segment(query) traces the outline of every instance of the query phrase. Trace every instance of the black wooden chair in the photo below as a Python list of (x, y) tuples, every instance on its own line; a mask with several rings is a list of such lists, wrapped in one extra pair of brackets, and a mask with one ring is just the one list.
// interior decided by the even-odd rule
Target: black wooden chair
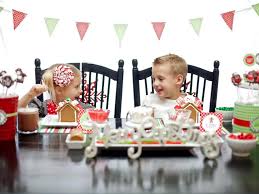
[[(120, 118), (121, 116), (122, 95), (123, 83), (124, 70), (123, 68), (124, 64), (124, 60), (119, 60), (118, 65), (118, 70), (116, 71), (103, 66), (87, 63), (68, 63), (77, 67), (82, 73), (82, 82), (81, 86), (83, 91), (80, 100), (85, 103), (89, 103), (97, 108), (103, 108), (110, 109), (110, 107), (114, 107), (114, 118)], [(41, 68), (41, 61), (37, 58), (35, 61), (35, 80), (37, 85), (41, 83), (42, 74), (44, 73), (45, 69), (43, 71)], [(39, 100), (43, 101), (43, 94), (37, 97)], [(116, 96), (111, 96), (114, 94)], [(111, 99), (115, 99), (114, 101)]]
[[(200, 99), (205, 103), (204, 100), (209, 100), (209, 112), (215, 112), (216, 105), (217, 101), (218, 83), (219, 73), (219, 61), (214, 61), (214, 67), (213, 71), (208, 71), (204, 69), (192, 65), (188, 65), (188, 72), (187, 77), (183, 85), (182, 90), (184, 92), (192, 93)], [(138, 63), (137, 59), (133, 59), (132, 61), (133, 69), (132, 67), (133, 84), (134, 106), (139, 106), (141, 103), (141, 97), (145, 97), (144, 96), (154, 92), (152, 80), (152, 68), (150, 67), (143, 70), (138, 70)], [(140, 89), (141, 85), (145, 88)], [(143, 94), (144, 90), (146, 92)]]

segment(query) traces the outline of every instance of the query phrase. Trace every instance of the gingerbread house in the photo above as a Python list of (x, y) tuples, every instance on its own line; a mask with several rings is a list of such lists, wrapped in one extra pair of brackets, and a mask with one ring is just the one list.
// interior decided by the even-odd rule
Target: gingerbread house
[(70, 141), (83, 141), (84, 139), (84, 133), (82, 132), (83, 131), (77, 128), (73, 128), (70, 133)]
[(202, 111), (202, 101), (198, 98), (193, 95), (186, 94), (180, 97), (176, 100), (177, 102), (177, 106), (176, 104), (175, 109), (187, 109), (191, 110), (191, 113), (190, 118), (194, 120), (197, 124), (199, 121), (199, 116)]
[(66, 100), (63, 102), (59, 103), (59, 107), (57, 109), (58, 117), (58, 121), (61, 122), (77, 122), (78, 114), (80, 110), (79, 107), (78, 107), (75, 105), (79, 103), (76, 101)]
[(193, 119), (197, 124), (199, 121), (199, 117), (201, 110), (199, 109), (198, 108), (195, 104), (189, 102), (187, 103), (184, 105), (183, 105), (182, 109), (186, 109), (191, 110), (191, 113), (190, 118)]

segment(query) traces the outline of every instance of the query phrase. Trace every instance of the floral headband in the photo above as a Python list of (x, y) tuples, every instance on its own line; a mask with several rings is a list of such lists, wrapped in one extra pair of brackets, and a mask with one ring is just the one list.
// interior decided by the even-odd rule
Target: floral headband
[(53, 78), (54, 83), (59, 86), (62, 87), (68, 86), (74, 78), (74, 74), (70, 67), (67, 66), (63, 64), (62, 64), (60, 65), (59, 65), (54, 69)]

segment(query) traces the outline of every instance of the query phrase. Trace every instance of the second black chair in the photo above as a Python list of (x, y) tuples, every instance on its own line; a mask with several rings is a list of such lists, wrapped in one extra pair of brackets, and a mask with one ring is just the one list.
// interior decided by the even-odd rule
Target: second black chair
[[(199, 98), (204, 102), (205, 99), (209, 99), (209, 112), (215, 112), (216, 105), (217, 101), (218, 83), (219, 73), (219, 61), (214, 61), (214, 67), (213, 71), (208, 71), (204, 69), (192, 65), (188, 65), (188, 73), (182, 90), (185, 92), (192, 93)], [(137, 59), (132, 60), (133, 69), (132, 67), (133, 84), (134, 106), (138, 106), (141, 105), (141, 97), (145, 97), (144, 96), (154, 92), (152, 80), (152, 68), (150, 67), (143, 70), (138, 70), (138, 63)], [(143, 84), (143, 89), (141, 90), (140, 88)], [(145, 91), (144, 95), (142, 91)], [(209, 82), (209, 84), (205, 84)]]

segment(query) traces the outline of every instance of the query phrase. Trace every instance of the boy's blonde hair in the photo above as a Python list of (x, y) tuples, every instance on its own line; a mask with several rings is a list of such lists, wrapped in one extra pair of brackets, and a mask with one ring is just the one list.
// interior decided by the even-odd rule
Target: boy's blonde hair
[(180, 73), (183, 77), (183, 81), (185, 80), (187, 75), (188, 69), (188, 67), (186, 61), (181, 57), (177, 55), (173, 54), (170, 54), (166, 55), (159, 57), (154, 60), (153, 65), (167, 64), (170, 65), (171, 69), (171, 72), (175, 75), (179, 75)]
[(49, 93), (53, 101), (54, 100), (55, 102), (56, 98), (56, 95), (55, 91), (56, 87), (60, 87), (54, 83), (53, 76), (55, 68), (60, 65), (64, 65), (70, 68), (72, 71), (76, 76), (80, 76), (81, 74), (80, 70), (73, 65), (69, 64), (55, 64), (46, 69), (46, 70), (42, 76), (42, 82), (47, 86), (48, 90)]

